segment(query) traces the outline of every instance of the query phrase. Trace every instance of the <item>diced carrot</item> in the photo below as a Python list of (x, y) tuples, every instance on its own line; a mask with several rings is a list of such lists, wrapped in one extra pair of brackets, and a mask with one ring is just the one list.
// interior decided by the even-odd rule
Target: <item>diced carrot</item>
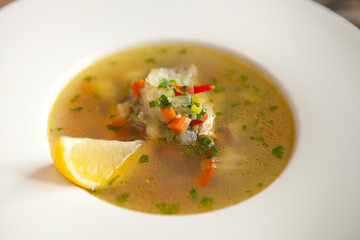
[(161, 108), (161, 111), (163, 116), (166, 123), (168, 123), (174, 119), (175, 119), (177, 115), (173, 107), (169, 108), (171, 109), (165, 108)]
[(174, 119), (166, 126), (170, 129), (176, 132), (180, 133), (184, 133), (187, 129), (191, 121), (191, 119), (184, 116), (183, 116)]
[(200, 186), (206, 186), (210, 181), (215, 171), (216, 167), (216, 166), (214, 158), (207, 159), (203, 153), (201, 156), (203, 163), (203, 169), (199, 176), (196, 178), (195, 183)]
[(132, 84), (131, 83), (131, 88), (136, 99), (138, 98), (139, 93), (140, 89), (144, 87), (145, 83), (145, 80), (143, 79), (139, 79), (138, 81)]
[(203, 117), (203, 120), (192, 120), (190, 124), (191, 125), (197, 125), (202, 124), (207, 120), (208, 116), (208, 115), (206, 112)]

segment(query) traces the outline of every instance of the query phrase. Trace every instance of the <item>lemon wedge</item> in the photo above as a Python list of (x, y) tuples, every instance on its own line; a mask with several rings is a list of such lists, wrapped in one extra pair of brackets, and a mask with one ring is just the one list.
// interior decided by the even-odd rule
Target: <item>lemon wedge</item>
[(72, 182), (86, 189), (93, 189), (107, 182), (115, 172), (124, 162), (143, 142), (139, 140), (126, 142), (113, 140), (101, 140), (86, 138), (77, 138), (64, 136), (60, 136), (52, 149), (51, 154), (55, 165), (62, 175), (63, 175)]

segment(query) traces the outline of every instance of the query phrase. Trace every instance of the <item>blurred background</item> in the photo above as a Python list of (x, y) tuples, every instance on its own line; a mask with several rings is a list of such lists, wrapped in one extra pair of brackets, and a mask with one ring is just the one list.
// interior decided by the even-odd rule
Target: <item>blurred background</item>
[[(360, 28), (360, 0), (314, 0), (317, 2), (323, 5), (347, 19), (358, 27)], [(14, 1), (15, 0), (0, 0), (0, 8)]]

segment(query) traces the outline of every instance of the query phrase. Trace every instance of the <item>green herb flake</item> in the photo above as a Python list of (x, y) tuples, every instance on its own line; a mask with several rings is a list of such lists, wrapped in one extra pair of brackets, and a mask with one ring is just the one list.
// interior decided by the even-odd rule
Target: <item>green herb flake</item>
[(250, 136), (250, 138), (249, 136), (250, 140), (254, 140), (258, 142), (265, 142), (264, 138), (262, 136), (258, 136), (256, 137)]
[(168, 50), (165, 48), (161, 48), (160, 52), (164, 54), (167, 53)]
[(222, 112), (216, 112), (216, 115), (219, 116), (223, 116), (225, 114)]
[(106, 127), (108, 130), (116, 132), (120, 130), (126, 126), (118, 126), (106, 125)]
[(80, 111), (84, 108), (80, 107), (76, 107), (78, 108), (72, 108), (69, 110), (74, 111)]
[(256, 119), (253, 123), (253, 127), (255, 128), (258, 124), (259, 123), (259, 119)]
[(240, 103), (233, 103), (235, 104), (231, 104), (232, 109), (233, 108), (237, 108), (236, 107), (242, 104)]
[(150, 102), (149, 101), (149, 106), (152, 107), (154, 107), (169, 108), (173, 105), (171, 103), (165, 95), (163, 95), (158, 99), (154, 101)]
[(247, 76), (242, 74), (241, 76), (240, 74), (240, 80), (241, 82), (245, 82), (249, 79), (248, 78)]
[(53, 129), (49, 129), (50, 132), (53, 132)]
[(77, 102), (80, 96), (80, 94), (76, 94), (70, 101), (72, 103), (73, 103)]
[(257, 186), (258, 188), (262, 188), (264, 184), (262, 183), (258, 183)]
[(269, 109), (271, 112), (275, 112), (277, 110), (277, 106), (270, 106)]
[(284, 147), (280, 145), (272, 149), (271, 153), (273, 153), (271, 154), (277, 158), (281, 159), (283, 156)]
[(63, 130), (63, 128), (57, 128), (57, 131), (59, 131)]
[(209, 159), (213, 157), (216, 156), (217, 152), (218, 152), (216, 148), (215, 147), (214, 142), (209, 138), (205, 136), (203, 137), (199, 137), (197, 140), (197, 146), (200, 152), (205, 154), (205, 156), (208, 160)]
[(121, 205), (122, 204), (124, 204), (127, 200), (130, 194), (129, 192), (125, 193), (124, 193), (116, 197), (116, 199), (115, 199), (117, 203)]
[(111, 114), (109, 118), (109, 120), (110, 120), (117, 116), (117, 114)]
[(217, 79), (214, 77), (212, 77), (212, 79), (211, 77), (209, 81), (213, 84), (217, 84)]
[(227, 89), (224, 87), (218, 87), (214, 89), (213, 92), (216, 93), (221, 93), (225, 91)]
[(249, 193), (251, 192), (251, 190), (247, 190), (244, 192)]
[(253, 89), (255, 92), (259, 92), (260, 90), (258, 87), (254, 86), (253, 85)]
[(114, 177), (106, 184), (111, 185), (116, 181), (116, 179), (120, 177), (120, 175), (118, 175)]
[(117, 61), (113, 60), (115, 61), (111, 61), (110, 64), (111, 65), (116, 65), (117, 63)]
[(157, 61), (153, 58), (148, 58), (144, 60), (146, 61), (144, 62), (149, 63), (154, 63)]
[(186, 54), (187, 50), (188, 49), (184, 48), (180, 50), (179, 53), (180, 54)]
[(273, 120), (269, 120), (268, 123), (273, 126), (274, 126), (274, 121)]
[(160, 213), (165, 214), (176, 214), (180, 212), (180, 203), (172, 204), (160, 203), (156, 203), (155, 206), (159, 211)]
[(139, 164), (149, 162), (149, 156), (145, 154), (144, 154), (140, 157), (139, 162)]
[(192, 201), (196, 201), (198, 196), (197, 197), (197, 192), (195, 188), (194, 188), (190, 190), (189, 193), (189, 197)]
[(236, 74), (236, 70), (230, 69), (230, 71), (229, 69), (225, 75), (227, 76), (225, 77), (231, 77), (235, 75)]
[(243, 124), (245, 125), (241, 125), (243, 126), (241, 127), (243, 131), (247, 131), (247, 125)]
[(88, 83), (92, 81), (93, 77), (93, 76), (90, 75), (85, 77), (84, 76), (83, 81), (88, 82)]
[(214, 202), (214, 198), (210, 197), (203, 197), (201, 200), (200, 204), (205, 208), (206, 208), (210, 210), (212, 209), (212, 206)]
[(245, 99), (244, 104), (247, 106), (251, 104), (251, 102), (247, 100), (246, 100)]
[(262, 117), (265, 117), (265, 114), (263, 112), (259, 112), (258, 115)]
[(169, 81), (166, 79), (162, 78), (161, 77), (160, 82), (158, 86), (159, 89), (164, 88), (162, 89), (167, 89), (167, 90), (171, 88), (172, 88), (172, 86), (170, 82), (174, 80)]

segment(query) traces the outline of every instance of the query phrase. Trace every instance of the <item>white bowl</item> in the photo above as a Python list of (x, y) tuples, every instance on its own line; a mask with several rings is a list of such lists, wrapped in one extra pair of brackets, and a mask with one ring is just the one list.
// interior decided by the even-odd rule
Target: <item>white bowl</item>
[[(313, 2), (305, 1), (268, 0), (214, 1), (131, 1), (30, 1), (15, 1), (0, 10), (0, 179), (0, 239), (104, 239), (108, 238), (137, 239), (317, 239), (360, 239), (360, 189), (357, 185), (360, 181), (359, 140), (360, 104), (360, 31), (348, 22)], [(276, 79), (277, 83), (288, 96), (296, 114), (298, 131), (296, 148), (289, 165), (278, 179), (261, 193), (235, 206), (203, 214), (180, 216), (164, 216), (140, 213), (116, 207), (95, 198), (83, 190), (71, 184), (60, 175), (52, 164), (46, 137), (46, 116), (55, 94), (72, 75), (109, 51), (142, 44), (167, 41), (193, 42), (220, 47), (241, 55), (253, 61)]]

